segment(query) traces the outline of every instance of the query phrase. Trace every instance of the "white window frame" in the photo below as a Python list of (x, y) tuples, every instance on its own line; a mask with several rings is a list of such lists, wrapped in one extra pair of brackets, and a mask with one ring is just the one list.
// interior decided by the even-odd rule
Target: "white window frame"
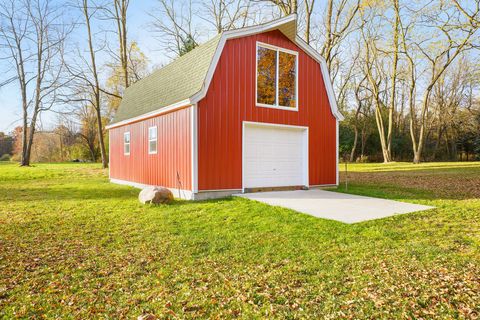
[[(123, 145), (124, 155), (130, 155), (131, 149), (131, 136), (130, 131), (126, 131), (128, 132), (124, 132), (124, 136)], [(128, 134), (128, 143), (126, 141), (126, 137)], [(128, 145), (128, 154), (126, 151), (126, 147)]]
[[(148, 154), (157, 154), (158, 148), (158, 131), (157, 126), (153, 126), (148, 128)], [(153, 128), (154, 129), (156, 133), (155, 139), (152, 139), (150, 136), (150, 132)], [(152, 142), (155, 141), (155, 147), (156, 145), (155, 151), (152, 151), (150, 148), (150, 143)]]
[[(256, 43), (255, 60), (255, 99), (257, 107), (262, 107), (278, 109), (292, 111), (298, 111), (299, 102), (298, 99), (298, 75), (299, 55), (297, 51), (294, 51), (257, 41)], [(259, 47), (261, 47), (272, 50), (276, 51), (276, 91), (275, 89), (276, 95), (275, 100), (277, 104), (274, 105), (259, 103), (258, 100), (258, 52)], [(279, 52), (287, 53), (295, 56), (295, 108), (284, 106), (280, 106), (278, 98), (279, 86)]]

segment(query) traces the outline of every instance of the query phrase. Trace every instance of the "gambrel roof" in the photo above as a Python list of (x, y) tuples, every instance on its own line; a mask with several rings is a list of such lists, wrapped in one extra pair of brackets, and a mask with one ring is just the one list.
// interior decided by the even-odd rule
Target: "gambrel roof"
[(161, 69), (155, 71), (150, 75), (130, 86), (125, 92), (121, 103), (112, 123), (116, 123), (125, 120), (157, 110), (189, 98), (201, 90), (207, 72), (219, 42), (221, 35), (217, 36), (175, 60)]
[(199, 46), (183, 56), (178, 58), (171, 63), (132, 85), (125, 91), (122, 101), (114, 118), (107, 128), (108, 129), (137, 121), (196, 103), (206, 95), (212, 77), (226, 41), (232, 39), (275, 30), (280, 31), (319, 63), (322, 72), (331, 110), (336, 119), (342, 121), (343, 117), (338, 110), (325, 59), (296, 34), (297, 16), (293, 14), (283, 18), (260, 25), (223, 32), (204, 44)]

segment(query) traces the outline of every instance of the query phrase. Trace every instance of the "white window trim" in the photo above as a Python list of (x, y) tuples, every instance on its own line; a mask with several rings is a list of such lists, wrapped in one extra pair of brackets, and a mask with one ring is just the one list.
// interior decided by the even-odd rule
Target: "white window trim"
[[(257, 41), (256, 43), (255, 60), (255, 98), (256, 106), (259, 107), (271, 108), (276, 109), (292, 111), (298, 111), (299, 106), (298, 95), (298, 74), (299, 56), (298, 52)], [(274, 105), (259, 103), (258, 100), (258, 52), (259, 47), (270, 49), (276, 51), (276, 99), (277, 105)], [(279, 67), (279, 52), (282, 52), (294, 55), (296, 59), (295, 64), (295, 108), (284, 106), (278, 105), (278, 99)]]
[[(130, 155), (131, 149), (131, 136), (130, 131), (126, 131), (128, 132), (124, 132), (123, 148), (124, 154), (125, 155)], [(125, 138), (128, 134), (129, 138), (129, 143), (125, 142)], [(129, 149), (128, 147), (129, 153), (125, 152), (126, 148), (125, 148), (128, 143)]]
[[(158, 148), (158, 131), (157, 126), (153, 126), (148, 128), (148, 154), (157, 154)], [(150, 136), (150, 131), (151, 129), (155, 129), (156, 134), (156, 138), (155, 139), (151, 139)], [(151, 141), (155, 141), (156, 145), (156, 149), (155, 151), (151, 151), (150, 148), (150, 142), (153, 142)]]

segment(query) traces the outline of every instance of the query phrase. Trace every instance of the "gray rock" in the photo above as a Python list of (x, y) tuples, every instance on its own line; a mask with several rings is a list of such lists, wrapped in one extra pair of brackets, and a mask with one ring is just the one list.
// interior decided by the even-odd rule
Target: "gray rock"
[(150, 186), (152, 187), (147, 187), (142, 190), (139, 195), (139, 201), (144, 204), (162, 204), (171, 202), (174, 198), (172, 192), (168, 189), (164, 187), (156, 186)]

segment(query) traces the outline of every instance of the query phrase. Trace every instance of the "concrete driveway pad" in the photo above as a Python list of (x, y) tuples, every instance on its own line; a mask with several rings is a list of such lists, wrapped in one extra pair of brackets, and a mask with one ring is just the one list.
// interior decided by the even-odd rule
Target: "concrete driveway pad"
[(427, 210), (435, 207), (408, 203), (384, 199), (354, 195), (315, 189), (308, 190), (282, 191), (239, 194), (237, 196), (265, 203), (290, 209), (317, 217), (322, 218), (340, 221), (346, 223), (353, 223), (382, 218), (395, 215)]

